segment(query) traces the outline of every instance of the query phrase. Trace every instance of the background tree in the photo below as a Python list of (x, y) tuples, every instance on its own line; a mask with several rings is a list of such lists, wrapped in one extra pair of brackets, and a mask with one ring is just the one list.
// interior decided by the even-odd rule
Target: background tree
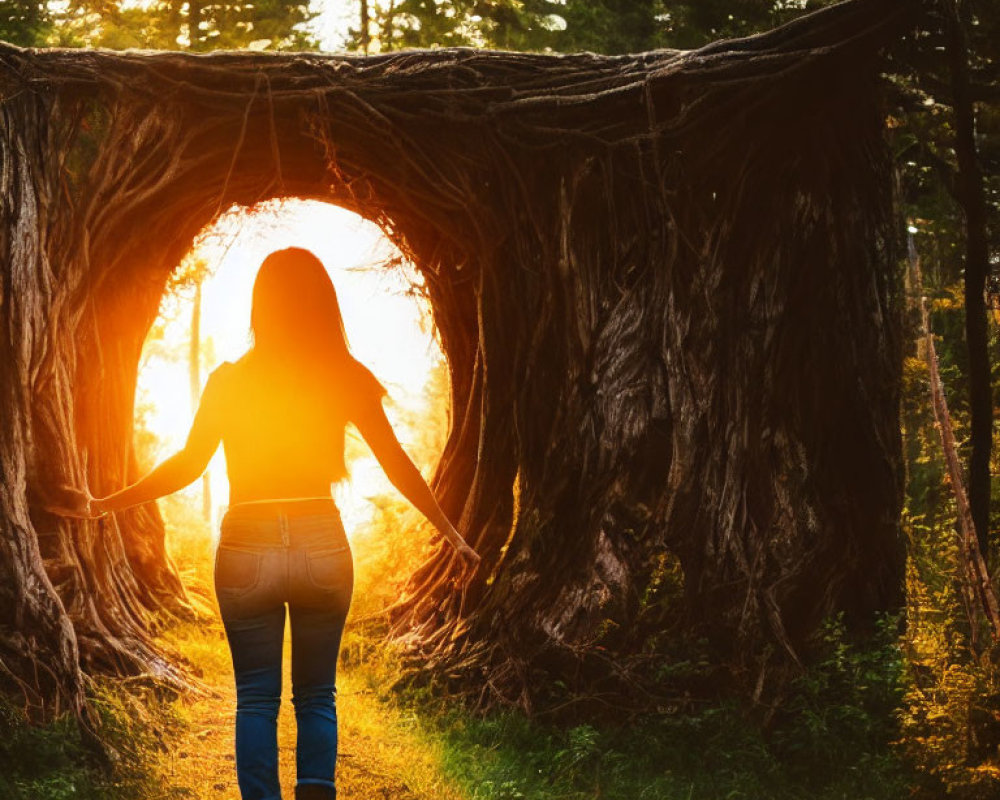
[[(791, 0), (709, 0), (705, 2), (676, 2), (672, 0), (466, 0), (366, 0), (363, 4), (358, 0), (359, 8), (367, 8), (379, 31), (379, 45), (382, 50), (439, 46), (476, 45), (508, 50), (572, 52), (585, 51), (609, 54), (639, 52), (663, 47), (690, 49), (721, 38), (743, 36), (769, 29), (833, 0), (802, 2)], [(351, 29), (347, 46), (360, 47), (360, 31)]]
[(919, 252), (930, 267), (931, 285), (939, 289), (957, 281), (963, 288), (963, 332), (944, 346), (956, 369), (952, 407), (967, 409), (968, 435), (961, 438), (968, 467), (969, 500), (981, 551), (994, 563), (996, 547), (992, 481), (994, 369), (990, 359), (985, 289), (997, 297), (998, 248), (995, 235), (1000, 221), (1000, 114), (998, 110), (1000, 67), (1000, 5), (984, 0), (937, 0), (929, 5), (919, 33), (902, 41), (895, 51), (889, 79), (897, 94), (890, 122), (900, 177), (902, 212), (917, 223)]
[(44, 43), (51, 27), (51, 21), (48, 5), (44, 0), (5, 0), (0, 5), (0, 40), (22, 46), (36, 46)]
[[(509, 50), (543, 50), (550, 44), (550, 31), (562, 21), (553, 16), (553, 10), (562, 7), (547, 0), (447, 0), (443, 3), (432, 0), (366, 0), (363, 4), (359, 1), (359, 10), (368, 14), (372, 25), (378, 32), (378, 47), (382, 52), (401, 49), (458, 46), (475, 46)], [(364, 49), (364, 40), (360, 26), (349, 30), (346, 45), (352, 49)]]
[(319, 45), (305, 25), (316, 16), (307, 3), (293, 0), (255, 0), (251, 2), (220, 2), (189, 0), (156, 0), (147, 6), (126, 5), (118, 0), (71, 0), (60, 18), (57, 32), (59, 44), (99, 46), (114, 49), (139, 48), (200, 51), (226, 49), (313, 50)]
[[(168, 293), (174, 293), (188, 289), (192, 290), (188, 348), (187, 355), (189, 378), (189, 391), (192, 419), (197, 408), (202, 392), (202, 371), (201, 367), (203, 346), (200, 333), (201, 323), (202, 286), (212, 273), (209, 262), (205, 258), (194, 256), (185, 259), (177, 271), (172, 274), (168, 288)], [(202, 489), (202, 515), (205, 520), (211, 520), (211, 479), (210, 470), (206, 469), (201, 477)]]

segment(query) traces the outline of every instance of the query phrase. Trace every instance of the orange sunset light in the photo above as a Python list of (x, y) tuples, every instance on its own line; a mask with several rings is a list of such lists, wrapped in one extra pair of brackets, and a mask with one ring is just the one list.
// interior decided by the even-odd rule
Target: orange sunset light
[[(375, 225), (344, 209), (318, 201), (286, 200), (265, 203), (251, 210), (233, 208), (200, 234), (188, 258), (204, 260), (209, 274), (201, 283), (200, 348), (200, 387), (219, 362), (237, 360), (249, 346), (250, 299), (253, 282), (262, 260), (272, 251), (294, 245), (312, 250), (326, 266), (337, 290), (347, 334), (354, 355), (368, 366), (390, 391), (384, 407), (401, 443), (427, 478), (432, 474), (448, 423), (447, 371), (426, 301), (415, 292), (423, 279), (409, 262), (385, 266), (400, 253)], [(147, 337), (140, 364), (136, 396), (136, 444), (141, 469), (147, 469), (182, 447), (193, 417), (190, 381), (190, 349), (194, 292), (190, 287), (165, 295), (159, 317)], [(334, 488), (349, 538), (371, 519), (375, 508), (371, 498), (397, 493), (352, 424), (347, 427), (345, 457), (351, 478)], [(221, 446), (209, 466), (211, 494), (211, 528), (214, 545), (229, 492)], [(202, 486), (200, 480), (183, 491), (195, 508), (202, 509)]]

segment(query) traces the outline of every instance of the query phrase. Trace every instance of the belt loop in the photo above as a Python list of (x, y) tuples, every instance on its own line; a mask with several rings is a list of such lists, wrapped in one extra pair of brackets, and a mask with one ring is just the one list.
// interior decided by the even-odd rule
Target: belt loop
[(286, 548), (289, 544), (289, 535), (288, 518), (285, 511), (279, 511), (279, 525), (282, 538), (282, 543)]

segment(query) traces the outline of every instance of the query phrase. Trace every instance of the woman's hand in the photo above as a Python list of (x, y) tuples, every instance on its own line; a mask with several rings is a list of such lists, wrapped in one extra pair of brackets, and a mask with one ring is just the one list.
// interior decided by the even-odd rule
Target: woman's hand
[(110, 513), (110, 509), (108, 508), (106, 498), (95, 498), (90, 495), (89, 500), (88, 510), (92, 518), (96, 518), (107, 517)]
[(482, 557), (471, 547), (467, 543), (463, 543), (455, 547), (460, 560), (461, 566), (461, 570), (456, 580), (456, 585), (460, 587), (464, 587), (468, 585), (476, 573)]
[(52, 513), (67, 517), (81, 519), (95, 519), (107, 516), (109, 512), (104, 503), (103, 499), (94, 498), (88, 489), (78, 490), (74, 489), (67, 492), (65, 496), (69, 500), (69, 504), (47, 505), (46, 509)]

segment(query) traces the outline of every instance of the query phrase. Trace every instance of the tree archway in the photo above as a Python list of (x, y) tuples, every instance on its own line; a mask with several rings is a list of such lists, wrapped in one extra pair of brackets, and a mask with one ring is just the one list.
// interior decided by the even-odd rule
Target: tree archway
[(149, 640), (149, 609), (188, 613), (183, 590), (166, 556), (155, 503), (123, 514), (106, 527), (57, 518), (43, 509), (73, 485), (109, 493), (134, 477), (130, 427), (137, 359), (166, 280), (198, 230), (226, 207), (287, 195), (337, 202), (380, 224), (422, 271), (452, 375), (452, 430), (433, 482), (444, 509), (485, 557), (481, 579), (460, 597), (441, 582), (447, 559), (434, 557), (414, 575), (411, 595), (394, 612), (394, 626), (441, 675), (488, 690), (483, 697), (533, 708), (544, 699), (537, 669), (576, 687), (629, 683), (622, 666), (644, 654), (665, 623), (662, 554), (673, 553), (683, 572), (683, 629), (701, 631), (741, 685), (759, 690), (802, 659), (810, 634), (825, 615), (842, 609), (855, 627), (901, 600), (902, 551), (897, 522), (902, 496), (898, 411), (901, 355), (891, 192), (878, 78), (878, 49), (899, 26), (907, 4), (895, 0), (856, 0), (822, 10), (766, 34), (701, 48), (612, 57), (441, 50), (361, 58), (305, 55), (34, 51), (0, 46), (0, 251), (3, 255), (0, 466), (0, 598), (10, 613), (0, 636), (2, 671), (40, 708), (81, 707), (80, 670), (144, 671), (181, 684), (185, 676)]

